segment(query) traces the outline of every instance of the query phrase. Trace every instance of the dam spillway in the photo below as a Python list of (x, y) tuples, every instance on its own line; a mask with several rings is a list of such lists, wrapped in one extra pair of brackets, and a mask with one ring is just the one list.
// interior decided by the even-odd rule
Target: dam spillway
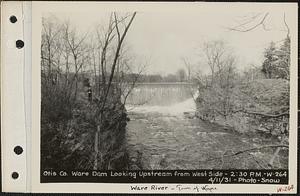
[(196, 86), (194, 84), (188, 83), (138, 83), (133, 89), (129, 96), (128, 97), (126, 103), (129, 105), (137, 105), (141, 106), (145, 105), (150, 106), (167, 106), (182, 102), (188, 99), (192, 98), (196, 90)]

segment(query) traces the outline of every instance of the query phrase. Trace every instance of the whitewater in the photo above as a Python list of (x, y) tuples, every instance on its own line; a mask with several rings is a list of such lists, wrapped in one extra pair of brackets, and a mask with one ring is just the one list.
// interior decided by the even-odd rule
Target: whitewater
[(182, 115), (187, 112), (195, 112), (196, 110), (196, 105), (195, 101), (198, 96), (199, 96), (199, 92), (197, 90), (196, 94), (195, 92), (192, 97), (182, 102), (181, 102), (166, 106), (161, 106), (157, 105), (155, 106), (143, 105), (139, 106), (133, 105), (128, 105), (126, 106), (127, 110), (131, 112), (142, 113), (159, 113), (165, 115), (178, 116)]

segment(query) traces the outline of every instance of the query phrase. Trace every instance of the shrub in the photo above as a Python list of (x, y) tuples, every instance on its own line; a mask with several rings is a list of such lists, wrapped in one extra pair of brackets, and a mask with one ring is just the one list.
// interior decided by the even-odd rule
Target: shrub
[[(244, 133), (257, 130), (267, 132), (273, 135), (287, 134), (288, 130), (289, 115), (276, 115), (290, 112), (289, 111), (289, 83), (287, 80), (277, 79), (262, 79), (258, 80), (255, 80), (251, 82), (237, 85), (230, 90), (230, 95), (227, 100), (225, 99), (222, 90), (218, 89), (218, 87), (211, 88), (207, 88), (201, 91), (200, 95), (197, 99), (198, 116), (203, 119), (213, 121), (223, 125), (227, 125), (232, 127), (236, 130)], [(224, 103), (224, 100), (226, 100), (226, 107), (223, 107)]]

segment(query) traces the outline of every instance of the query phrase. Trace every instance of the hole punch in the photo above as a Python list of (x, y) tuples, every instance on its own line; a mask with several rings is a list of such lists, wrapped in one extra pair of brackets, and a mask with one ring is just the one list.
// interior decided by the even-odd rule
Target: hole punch
[(9, 18), (9, 19), (11, 23), (16, 23), (17, 21), (17, 17), (13, 15)]
[(19, 50), (20, 49), (24, 47), (24, 42), (21, 40), (17, 40), (16, 42), (16, 46)]
[(15, 179), (16, 179), (20, 176), (19, 175), (17, 172), (13, 172), (12, 174), (12, 178)]
[(14, 149), (15, 154), (19, 155), (22, 154), (23, 150), (24, 149), (20, 146), (16, 146)]

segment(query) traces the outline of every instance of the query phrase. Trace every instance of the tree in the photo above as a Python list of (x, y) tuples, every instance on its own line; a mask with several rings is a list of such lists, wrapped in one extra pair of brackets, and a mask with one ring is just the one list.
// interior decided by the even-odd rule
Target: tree
[[(114, 155), (120, 149), (125, 133), (126, 120), (128, 120), (125, 107), (125, 102), (128, 95), (135, 84), (141, 72), (139, 69), (129, 82), (125, 81), (125, 75), (129, 73), (133, 73), (132, 66), (132, 62), (128, 54), (128, 48), (125, 47), (125, 39), (137, 12), (122, 15), (112, 11), (109, 18), (108, 25), (97, 29), (96, 33), (92, 34), (92, 32), (80, 34), (69, 22), (63, 22), (55, 18), (43, 18), (42, 25), (43, 23), (41, 50), (42, 82), (42, 128), (43, 139), (42, 144), (42, 150), (48, 150), (50, 155), (55, 157), (64, 154), (69, 154), (63, 159), (74, 158), (78, 148), (82, 146), (83, 142), (87, 142), (87, 139), (81, 141), (75, 145), (68, 145), (63, 140), (68, 132), (69, 127), (75, 130), (82, 125), (86, 127), (79, 131), (73, 131), (80, 137), (85, 130), (88, 138), (94, 140), (93, 144), (89, 140), (85, 147), (90, 150), (94, 148), (94, 153), (87, 156), (93, 156), (88, 164), (92, 163), (88, 168), (103, 169), (109, 169)], [(85, 88), (92, 88), (96, 95), (92, 101), (88, 102), (84, 98)], [(60, 147), (57, 151), (53, 152), (49, 151), (54, 142), (47, 141), (51, 136)], [(44, 159), (43, 163), (49, 161), (49, 159)], [(95, 87), (91, 82), (96, 83)], [(81, 122), (84, 115), (84, 122)], [(61, 124), (63, 129), (59, 129)], [(94, 76), (94, 80), (90, 79)]]
[[(122, 52), (122, 48), (124, 43), (125, 38), (132, 23), (136, 15), (136, 12), (127, 15), (121, 18), (115, 11), (110, 15), (109, 24), (107, 30), (104, 34), (104, 40), (99, 39), (101, 51), (100, 60), (100, 64), (102, 75), (102, 91), (100, 94), (100, 98), (96, 104), (96, 111), (94, 115), (94, 124), (96, 125), (95, 138), (94, 142), (95, 144), (94, 148), (95, 150), (94, 164), (93, 168), (96, 169), (103, 168), (107, 168), (109, 163), (103, 163), (99, 165), (99, 157), (101, 154), (99, 149), (101, 145), (105, 139), (102, 136), (104, 123), (107, 119), (105, 118), (113, 118), (105, 114), (110, 112), (111, 108), (120, 107), (124, 108), (124, 105), (121, 104), (121, 91), (118, 84), (113, 84), (113, 80), (117, 74), (118, 76), (119, 64)], [(108, 49), (110, 45), (113, 49), (110, 55), (112, 60), (108, 62)], [(110, 68), (108, 77), (106, 80), (106, 68)], [(108, 100), (109, 95), (115, 95), (109, 99)], [(118, 134), (118, 130), (116, 130), (114, 134)]]
[(236, 82), (237, 74), (235, 68), (236, 61), (236, 57), (232, 53), (228, 47), (223, 41), (219, 40), (203, 43), (202, 51), (206, 59), (207, 64), (210, 69), (210, 73), (206, 74), (199, 72), (196, 78), (198, 82), (199, 86), (199, 92), (202, 96), (198, 98), (199, 104), (202, 109), (202, 114), (209, 116), (209, 118), (214, 119), (214, 116), (219, 115), (223, 116), (226, 119), (227, 116), (232, 114), (234, 105), (233, 92)]
[(191, 79), (192, 66), (190, 62), (189, 62), (187, 58), (183, 57), (182, 60), (187, 70), (187, 80), (190, 81)]
[[(276, 48), (274, 43), (271, 43), (269, 47), (265, 51), (265, 59), (262, 66), (262, 71), (267, 78), (280, 78), (284, 79), (289, 80), (290, 76), (290, 70), (289, 72), (290, 64), (290, 30), (286, 20), (286, 16), (283, 12), (283, 21), (286, 29), (287, 35), (282, 46), (278, 49)], [(236, 26), (227, 29), (234, 31), (243, 32), (248, 32), (253, 30), (259, 27), (263, 27), (263, 29), (268, 31), (271, 30), (266, 27), (266, 20), (270, 13), (266, 12), (267, 13), (258, 13), (252, 16), (248, 17), (243, 21)], [(288, 126), (283, 126), (284, 124), (288, 125), (288, 120), (289, 112), (284, 112), (289, 110), (289, 90), (285, 90), (281, 96), (282, 102), (288, 106), (281, 107), (280, 111), (275, 111), (277, 114), (278, 112), (281, 114), (272, 115), (259, 113), (259, 116), (262, 116), (263, 121), (266, 122), (269, 120), (273, 121), (275, 117), (284, 117), (281, 119), (276, 119), (276, 123), (277, 122), (282, 125), (280, 130), (284, 130), (285, 134), (288, 133)], [(273, 162), (275, 158), (278, 154), (281, 148), (278, 146), (275, 152), (268, 165), (273, 168)], [(283, 137), (280, 142), (283, 143), (287, 137)], [(289, 84), (289, 81), (286, 82)]]
[(203, 45), (203, 51), (207, 61), (207, 63), (210, 69), (211, 73), (210, 72), (211, 78), (211, 85), (214, 85), (215, 83), (215, 76), (218, 68), (219, 72), (220, 71), (222, 67), (222, 64), (223, 58), (225, 54), (225, 43), (221, 40), (214, 40), (216, 41), (205, 42)]
[(277, 64), (277, 74), (279, 78), (288, 79), (289, 81), (290, 77), (290, 38), (291, 37), (287, 36), (284, 41), (282, 45), (280, 47), (277, 52), (278, 57)]
[[(66, 153), (69, 157), (73, 155), (72, 147), (68, 146), (64, 140), (70, 128), (70, 121), (75, 120), (73, 117), (78, 108), (76, 99), (77, 97), (77, 88), (82, 75), (82, 68), (86, 65), (87, 55), (85, 40), (80, 36), (78, 36), (76, 29), (71, 27), (68, 23), (64, 23), (56, 18), (54, 17), (44, 17), (42, 21), (41, 60), (41, 130), (41, 149), (43, 153), (42, 165), (47, 168), (55, 166), (63, 168), (69, 166), (67, 162), (62, 159)], [(74, 130), (79, 126), (73, 126)], [(74, 160), (75, 160), (77, 156), (73, 156)], [(77, 166), (72, 164), (73, 168)], [(53, 149), (55, 145), (55, 151)]]
[(46, 80), (44, 80), (48, 83), (44, 85), (47, 87), (51, 82), (53, 85), (53, 81), (56, 76), (55, 76), (60, 71), (61, 65), (60, 67), (61, 50), (62, 46), (60, 41), (59, 43), (62, 33), (62, 27), (56, 24), (56, 19), (54, 18), (44, 19), (43, 17), (42, 24), (42, 30), (41, 51), (41, 62), (42, 74)]
[(76, 101), (77, 97), (78, 87), (79, 78), (79, 74), (82, 70), (88, 58), (89, 58), (88, 53), (88, 48), (86, 44), (85, 45), (85, 40), (88, 34), (87, 33), (82, 36), (78, 35), (75, 28), (73, 28), (68, 24), (70, 23), (65, 23), (63, 26), (63, 38), (65, 46), (67, 49), (67, 55), (69, 55), (70, 55), (70, 60), (68, 56), (68, 63), (72, 65), (73, 71), (72, 69), (73, 73), (74, 73), (70, 83), (70, 88), (72, 89), (74, 82), (75, 84), (74, 98)]
[(265, 74), (266, 78), (273, 78), (275, 75), (276, 66), (275, 63), (278, 59), (278, 57), (276, 55), (276, 49), (274, 41), (273, 43), (272, 41), (267, 49), (265, 49), (264, 56), (265, 59), (262, 66), (262, 72)]
[(177, 75), (180, 82), (182, 82), (186, 80), (186, 73), (184, 69), (180, 69), (177, 71)]
[(290, 70), (289, 72), (290, 66), (290, 39), (291, 38), (287, 37), (279, 48), (276, 47), (274, 42), (271, 42), (270, 45), (265, 51), (264, 57), (265, 59), (262, 65), (262, 72), (265, 74), (266, 78), (270, 78), (268, 79), (274, 78), (289, 79), (290, 75)]

